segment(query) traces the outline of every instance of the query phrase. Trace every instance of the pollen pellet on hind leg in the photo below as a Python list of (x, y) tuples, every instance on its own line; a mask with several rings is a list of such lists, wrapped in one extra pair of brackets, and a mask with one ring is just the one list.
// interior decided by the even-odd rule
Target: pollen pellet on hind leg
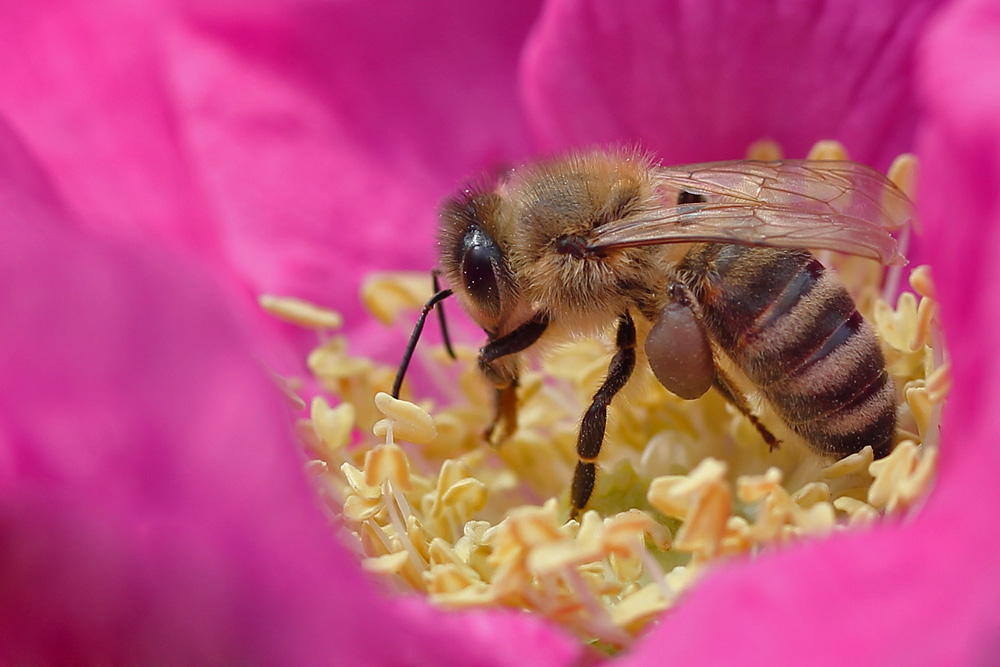
[(677, 396), (686, 399), (694, 399), (703, 395), (712, 385), (715, 373), (715, 367), (709, 342), (694, 313), (688, 305), (676, 299), (669, 302), (659, 315), (647, 336), (644, 347), (652, 371), (662, 385)]

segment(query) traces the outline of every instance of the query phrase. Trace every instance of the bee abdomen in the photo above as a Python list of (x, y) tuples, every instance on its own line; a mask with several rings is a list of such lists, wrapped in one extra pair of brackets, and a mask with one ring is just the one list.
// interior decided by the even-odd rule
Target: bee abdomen
[(717, 273), (705, 281), (703, 304), (710, 330), (732, 359), (762, 391), (786, 423), (819, 451), (834, 454), (849, 454), (871, 444), (877, 457), (887, 454), (891, 446), (895, 425), (895, 392), (874, 332), (857, 310), (847, 291), (809, 252), (773, 249), (741, 248), (720, 252), (709, 265)]
[(858, 451), (866, 445), (872, 445), (876, 456), (883, 456), (889, 452), (895, 428), (895, 392), (874, 332), (855, 310), (799, 367), (782, 379), (762, 388), (763, 392), (789, 426), (816, 448), (824, 452), (844, 455)]

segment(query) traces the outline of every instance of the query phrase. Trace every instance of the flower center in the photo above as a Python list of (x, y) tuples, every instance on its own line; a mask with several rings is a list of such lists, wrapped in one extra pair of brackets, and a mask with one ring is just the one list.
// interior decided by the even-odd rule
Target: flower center
[[(474, 348), (457, 345), (458, 361), (449, 360), (442, 349), (418, 348), (417, 363), (436, 386), (438, 400), (414, 403), (389, 397), (395, 369), (349, 354), (345, 336), (327, 336), (308, 358), (309, 369), (336, 404), (316, 396), (299, 428), (320, 493), (337, 517), (336, 523), (367, 569), (393, 589), (425, 593), (430, 601), (445, 608), (518, 607), (542, 614), (585, 640), (612, 650), (625, 647), (721, 558), (753, 558), (804, 536), (824, 535), (877, 521), (886, 514), (913, 511), (931, 484), (935, 467), (941, 406), (950, 387), (950, 373), (937, 320), (933, 285), (928, 267), (917, 267), (909, 275), (910, 290), (893, 299), (898, 275), (883, 276), (883, 267), (869, 259), (819, 254), (821, 261), (835, 269), (878, 336), (898, 397), (896, 445), (887, 457), (874, 461), (871, 447), (832, 462), (799, 443), (765, 405), (755, 406), (761, 421), (781, 434), (782, 446), (771, 453), (752, 423), (715, 391), (689, 402), (667, 392), (642, 362), (625, 390), (611, 403), (594, 496), (580, 521), (569, 520), (568, 491), (576, 459), (576, 435), (580, 419), (605, 374), (614, 348), (609, 340), (578, 339), (552, 351), (520, 377), (518, 427), (500, 447), (490, 447), (482, 437), (493, 416), (493, 392), (481, 377)], [(363, 295), (372, 313), (386, 322), (424, 302), (430, 285), (426, 275), (388, 274), (370, 278)], [(301, 302), (267, 297), (261, 304), (277, 316), (324, 331), (339, 326), (338, 316)], [(889, 175), (906, 190), (906, 165)], [(823, 143), (814, 157), (826, 157), (838, 148)], [(762, 156), (774, 147), (756, 147)]]

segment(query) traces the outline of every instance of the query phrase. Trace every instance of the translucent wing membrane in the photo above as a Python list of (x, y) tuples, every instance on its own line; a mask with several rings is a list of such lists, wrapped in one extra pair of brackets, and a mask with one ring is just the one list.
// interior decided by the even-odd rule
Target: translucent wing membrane
[[(903, 262), (891, 233), (915, 218), (912, 202), (884, 175), (864, 165), (843, 161), (786, 161), (733, 161), (658, 168), (654, 171), (662, 206), (596, 228), (587, 247), (591, 250), (672, 243), (711, 242), (832, 250), (876, 259), (886, 264)], [(678, 201), (691, 200), (690, 196), (681, 197), (681, 192), (700, 196), (704, 201), (677, 205)]]

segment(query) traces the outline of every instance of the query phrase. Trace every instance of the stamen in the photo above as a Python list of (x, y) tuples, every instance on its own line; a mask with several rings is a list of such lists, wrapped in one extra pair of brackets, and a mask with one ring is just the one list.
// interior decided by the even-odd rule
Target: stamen
[(339, 313), (296, 298), (271, 295), (261, 295), (258, 300), (259, 305), (270, 314), (285, 321), (305, 328), (327, 330), (340, 329), (343, 324), (343, 318)]

